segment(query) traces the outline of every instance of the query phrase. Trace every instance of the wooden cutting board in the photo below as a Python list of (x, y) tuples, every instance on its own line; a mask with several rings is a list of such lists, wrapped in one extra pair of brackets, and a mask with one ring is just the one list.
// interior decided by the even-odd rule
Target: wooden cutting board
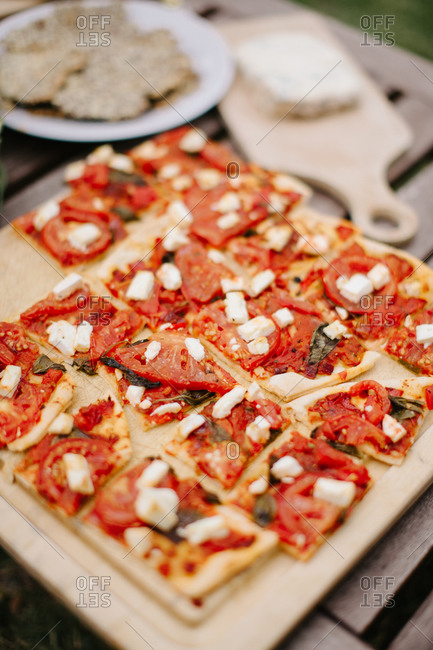
[(341, 56), (359, 75), (363, 88), (360, 104), (355, 108), (312, 119), (273, 118), (262, 112), (251, 99), (251, 91), (239, 72), (231, 89), (219, 105), (220, 111), (234, 138), (248, 159), (264, 167), (290, 172), (326, 190), (343, 203), (354, 221), (367, 236), (389, 243), (400, 244), (412, 237), (417, 230), (418, 220), (413, 210), (399, 199), (391, 189), (386, 179), (388, 166), (411, 146), (412, 138), (411, 132), (387, 99), (330, 34), (323, 22), (314, 15), (302, 12), (294, 16), (281, 15), (234, 21), (219, 26), (222, 33), (232, 47), (259, 35), (282, 32), (306, 32), (332, 44), (341, 52)]

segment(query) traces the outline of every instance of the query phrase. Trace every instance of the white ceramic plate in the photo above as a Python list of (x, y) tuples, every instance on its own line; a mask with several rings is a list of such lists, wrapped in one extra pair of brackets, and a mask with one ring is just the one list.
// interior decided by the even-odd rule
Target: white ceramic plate
[[(198, 87), (193, 91), (175, 100), (172, 105), (152, 109), (137, 118), (118, 122), (105, 122), (83, 121), (35, 115), (18, 106), (5, 116), (4, 124), (15, 130), (50, 139), (69, 141), (96, 142), (134, 138), (170, 129), (196, 118), (206, 112), (218, 103), (228, 90), (233, 80), (235, 68), (228, 46), (213, 26), (207, 21), (184, 9), (168, 7), (155, 2), (136, 0), (127, 0), (124, 4), (129, 20), (146, 31), (164, 28), (170, 30), (177, 39), (180, 49), (189, 56), (191, 63), (199, 78)], [(58, 2), (42, 5), (9, 17), (0, 23), (0, 41), (12, 30), (23, 26), (28, 23), (48, 16), (56, 5), (67, 4)], [(92, 0), (85, 0), (84, 4), (103, 6), (110, 1)]]

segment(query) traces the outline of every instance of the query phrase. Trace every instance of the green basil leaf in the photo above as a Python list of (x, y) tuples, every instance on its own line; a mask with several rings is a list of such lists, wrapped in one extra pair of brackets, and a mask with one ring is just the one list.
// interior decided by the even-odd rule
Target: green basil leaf
[(273, 496), (268, 493), (264, 493), (257, 498), (253, 510), (253, 518), (256, 524), (262, 527), (268, 526), (274, 519), (276, 515), (277, 511), (277, 507), (276, 502)]
[(143, 386), (148, 389), (156, 388), (162, 386), (161, 382), (157, 381), (152, 381), (146, 378), (139, 375), (113, 358), (104, 356), (99, 359), (106, 366), (121, 370), (125, 376), (132, 385)]
[(140, 176), (134, 173), (129, 173), (122, 171), (113, 169), (109, 169), (109, 182), (111, 183), (126, 184), (131, 183), (135, 185), (140, 186), (146, 185), (145, 180)]
[(139, 220), (139, 218), (135, 212), (126, 206), (117, 206), (112, 209), (112, 212), (116, 213), (120, 217), (124, 223), (126, 223)]
[(34, 364), (32, 370), (34, 374), (38, 375), (42, 375), (47, 373), (51, 369), (60, 370), (65, 373), (66, 369), (65, 366), (61, 364), (53, 362), (48, 356), (43, 354), (37, 358)]
[(362, 454), (355, 446), (346, 444), (338, 441), (330, 440), (325, 441), (335, 449), (358, 458), (363, 458)]
[(77, 368), (77, 371), (82, 372), (90, 376), (96, 375), (96, 370), (94, 365), (89, 361), (88, 357), (84, 357), (73, 360), (73, 366)]
[(389, 395), (390, 400), (392, 405), (392, 409), (390, 414), (395, 420), (401, 421), (406, 419), (410, 419), (414, 417), (418, 414), (422, 414), (424, 410), (422, 401), (416, 400), (412, 400), (401, 397)]
[(336, 346), (339, 342), (339, 338), (333, 339), (329, 338), (323, 331), (328, 324), (324, 323), (316, 328), (312, 336), (310, 347), (310, 351), (308, 365), (315, 365), (321, 362)]
[(233, 441), (232, 436), (228, 433), (224, 427), (213, 421), (209, 420), (208, 424), (210, 428), (210, 440), (213, 442), (221, 442), (226, 441), (230, 442)]
[(402, 359), (397, 359), (398, 363), (399, 363), (404, 367), (415, 374), (419, 375), (420, 373), (420, 369), (416, 366)]

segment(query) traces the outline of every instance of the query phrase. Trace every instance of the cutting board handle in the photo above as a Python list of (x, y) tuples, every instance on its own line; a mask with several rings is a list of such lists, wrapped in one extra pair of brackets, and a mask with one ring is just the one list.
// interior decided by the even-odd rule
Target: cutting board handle
[[(347, 197), (350, 214), (354, 223), (361, 228), (366, 236), (375, 239), (391, 244), (402, 244), (408, 241), (416, 234), (418, 227), (418, 217), (412, 208), (397, 197), (384, 178), (375, 178), (371, 177), (367, 185), (364, 184), (363, 191), (351, 191)], [(391, 223), (383, 225), (384, 220)]]

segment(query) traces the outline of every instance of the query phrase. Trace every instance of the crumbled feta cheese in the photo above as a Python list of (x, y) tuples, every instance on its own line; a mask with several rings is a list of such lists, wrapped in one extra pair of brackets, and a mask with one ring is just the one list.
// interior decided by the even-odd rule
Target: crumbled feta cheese
[(345, 508), (349, 507), (355, 498), (356, 490), (355, 482), (347, 481), (342, 481), (330, 478), (320, 477), (317, 480), (314, 486), (313, 493), (314, 498), (326, 501), (341, 507), (341, 508)]
[(206, 135), (202, 130), (194, 128), (189, 130), (181, 139), (179, 143), (179, 148), (183, 151), (187, 153), (199, 153), (205, 146), (207, 142)]
[(160, 281), (165, 290), (174, 291), (180, 289), (182, 282), (182, 277), (180, 272), (178, 268), (175, 264), (171, 263), (163, 263), (156, 273), (156, 278)]
[(271, 183), (278, 192), (288, 192), (293, 191), (294, 187), (293, 180), (290, 176), (282, 174), (277, 174), (271, 179)]
[(212, 539), (221, 539), (227, 537), (230, 531), (226, 525), (223, 516), (219, 515), (215, 515), (194, 521), (183, 528), (179, 528), (177, 531), (178, 535), (187, 539), (190, 544), (195, 545), (200, 545)]
[(417, 280), (413, 280), (413, 281), (403, 283), (403, 289), (408, 296), (415, 297), (419, 297), (421, 293), (422, 289), (422, 287), (421, 282)]
[(170, 468), (168, 464), (164, 461), (159, 459), (154, 459), (143, 471), (136, 481), (136, 488), (141, 489), (147, 487), (156, 487), (159, 483), (165, 479), (169, 472)]
[(265, 444), (269, 440), (270, 434), (270, 424), (267, 419), (260, 415), (258, 415), (253, 422), (249, 424), (246, 428), (246, 434), (250, 440), (258, 444)]
[(237, 277), (233, 278), (221, 278), (221, 285), (224, 295), (232, 291), (242, 291), (244, 288), (244, 281), (242, 277)]
[(151, 140), (147, 140), (149, 141), (144, 142), (135, 148), (133, 151), (134, 156), (138, 157), (145, 160), (151, 160), (158, 159), (163, 157), (167, 154), (169, 150), (168, 146), (164, 145), (157, 145)]
[(169, 163), (162, 166), (159, 171), (159, 177), (165, 180), (169, 180), (179, 175), (182, 171), (180, 165), (176, 163)]
[(185, 440), (190, 434), (205, 423), (205, 417), (197, 413), (192, 413), (192, 414), (183, 419), (177, 426), (175, 434), (176, 438), (181, 440)]
[(287, 477), (291, 477), (293, 478), (299, 476), (304, 470), (301, 464), (293, 456), (287, 455), (283, 456), (274, 463), (271, 468), (271, 472), (274, 477), (280, 480)]
[(95, 209), (100, 211), (104, 211), (105, 207), (103, 200), (99, 197), (96, 197), (92, 200), (92, 204)]
[(249, 352), (254, 355), (261, 355), (269, 353), (269, 343), (266, 337), (262, 336), (254, 339), (254, 340), (249, 342), (247, 345)]
[(68, 234), (67, 238), (70, 245), (74, 248), (83, 252), (85, 252), (89, 246), (101, 237), (102, 233), (99, 227), (95, 224), (88, 222), (90, 223), (85, 223), (77, 227)]
[(72, 431), (74, 424), (74, 420), (72, 414), (62, 412), (53, 420), (48, 429), (48, 433), (55, 435), (68, 435)]
[(88, 352), (90, 348), (91, 342), (91, 338), (93, 327), (89, 322), (84, 320), (77, 326), (75, 339), (74, 344), (75, 350), (79, 352)]
[(341, 338), (341, 336), (347, 333), (347, 329), (345, 325), (336, 320), (322, 329), (323, 333), (329, 338), (332, 339)]
[(126, 299), (137, 301), (140, 300), (148, 300), (152, 294), (154, 285), (154, 277), (152, 271), (138, 271), (133, 278), (126, 293)]
[(37, 210), (33, 220), (33, 224), (36, 230), (41, 231), (44, 227), (50, 220), (58, 215), (60, 211), (60, 207), (58, 203), (54, 200), (50, 200), (44, 204)]
[(278, 310), (274, 312), (273, 317), (276, 321), (278, 325), (282, 328), (286, 327), (294, 322), (294, 317), (291, 311), (286, 307)]
[(377, 263), (367, 274), (368, 279), (369, 278), (372, 283), (375, 290), (380, 290), (389, 282), (391, 278), (389, 268), (385, 265), (381, 263)]
[(134, 172), (134, 164), (132, 159), (125, 155), (121, 154), (114, 154), (109, 161), (109, 166), (113, 169), (120, 171), (127, 172), (125, 173), (130, 173)]
[(115, 370), (114, 368), (114, 374), (116, 378), (117, 381), (120, 381), (123, 377), (123, 373), (120, 369), (116, 368)]
[(216, 187), (221, 181), (222, 176), (221, 172), (215, 169), (209, 168), (198, 170), (194, 174), (198, 185), (203, 191), (207, 191), (212, 189)]
[(172, 179), (171, 184), (173, 189), (180, 192), (190, 188), (193, 184), (193, 178), (188, 174), (182, 174)]
[(130, 385), (127, 390), (125, 394), (126, 399), (128, 400), (131, 405), (136, 406), (139, 404), (143, 397), (145, 389), (143, 386), (134, 385)]
[(222, 216), (217, 219), (217, 226), (223, 230), (227, 230), (232, 228), (238, 224), (240, 220), (239, 214), (233, 211), (226, 213)]
[(296, 249), (301, 252), (311, 255), (324, 254), (329, 250), (330, 242), (328, 237), (322, 234), (318, 234), (307, 237), (301, 237), (298, 241), (296, 245)]
[(255, 381), (250, 384), (250, 385), (247, 391), (246, 396), (249, 401), (256, 401), (260, 399), (264, 399), (265, 398), (264, 394), (259, 385), (256, 381)]
[(225, 315), (230, 322), (238, 324), (242, 324), (247, 322), (249, 318), (246, 301), (242, 292), (232, 291), (226, 294), (225, 303)]
[(411, 315), (409, 313), (405, 318), (404, 322), (404, 326), (407, 328), (410, 328), (413, 324), (413, 320)]
[(335, 306), (335, 310), (337, 314), (341, 320), (345, 320), (347, 319), (349, 315), (347, 310), (343, 307), (339, 306)]
[(268, 249), (280, 252), (285, 248), (289, 241), (292, 235), (292, 230), (290, 226), (286, 225), (282, 225), (280, 226), (272, 226), (265, 231), (263, 236), (265, 245)]
[(143, 556), (152, 549), (152, 536), (150, 535), (151, 529), (145, 526), (139, 527), (131, 527), (125, 529), (123, 535), (125, 542), (134, 555)]
[(71, 163), (66, 166), (64, 174), (64, 179), (67, 183), (81, 178), (84, 172), (86, 165), (83, 160), (79, 160)]
[(61, 300), (65, 299), (71, 295), (76, 291), (84, 287), (84, 282), (82, 276), (77, 273), (71, 273), (62, 280), (54, 287), (53, 292), (56, 299)]
[(229, 191), (224, 194), (217, 203), (212, 206), (212, 209), (222, 213), (240, 210), (241, 204), (238, 194), (234, 192)]
[(164, 415), (168, 413), (178, 413), (181, 409), (182, 408), (180, 403), (176, 402), (169, 402), (171, 403), (163, 404), (155, 409), (151, 414), (152, 417), (156, 415)]
[(189, 354), (198, 362), (202, 361), (205, 357), (205, 349), (202, 344), (198, 339), (191, 337), (187, 337), (185, 340), (185, 344)]
[(224, 264), (226, 261), (224, 254), (219, 251), (215, 249), (209, 249), (209, 250), (207, 254), (209, 258), (213, 262), (216, 264)]
[(229, 416), (233, 408), (242, 401), (246, 392), (246, 389), (240, 385), (236, 385), (233, 389), (224, 395), (214, 404), (212, 412), (212, 416), (217, 419), (221, 419), (225, 418)]
[(255, 275), (252, 279), (249, 286), (248, 291), (249, 295), (253, 297), (257, 297), (263, 291), (270, 286), (275, 279), (275, 274), (271, 269), (267, 269)]
[(248, 342), (259, 337), (264, 337), (268, 336), (275, 331), (276, 327), (274, 322), (270, 319), (264, 316), (257, 316), (238, 326), (237, 330), (242, 339)]
[(255, 495), (259, 495), (263, 494), (267, 491), (268, 485), (269, 485), (267, 480), (263, 477), (259, 477), (259, 478), (255, 480), (249, 485), (248, 490), (251, 494)]
[(5, 366), (5, 370), (1, 373), (0, 388), (0, 397), (12, 397), (20, 381), (22, 372), (21, 368), (22, 367), (10, 364)]
[(91, 165), (100, 163), (103, 164), (108, 164), (115, 153), (111, 145), (106, 144), (98, 147), (86, 157), (86, 162)]
[(424, 345), (424, 347), (427, 347), (433, 343), (433, 324), (422, 324), (417, 326), (416, 327), (416, 338), (417, 342)]
[(145, 351), (144, 356), (147, 361), (151, 361), (155, 359), (161, 350), (161, 343), (158, 341), (152, 340), (148, 345)]
[(385, 434), (395, 443), (397, 442), (407, 434), (407, 431), (403, 425), (390, 415), (385, 414), (382, 421), (382, 427)]
[(75, 352), (75, 340), (77, 327), (64, 320), (58, 320), (60, 321), (55, 321), (46, 329), (49, 335), (48, 342), (59, 350), (59, 351), (68, 356), (73, 356)]
[(162, 245), (165, 250), (170, 252), (174, 252), (189, 243), (189, 239), (185, 232), (179, 227), (174, 227), (166, 234), (162, 241)]
[(371, 294), (374, 288), (372, 281), (365, 275), (360, 273), (356, 273), (347, 279), (341, 276), (337, 279), (336, 284), (342, 296), (354, 303), (358, 303), (363, 296)]
[(70, 490), (77, 493), (87, 495), (94, 494), (95, 491), (93, 483), (91, 478), (89, 466), (86, 458), (82, 454), (67, 453), (62, 456), (64, 464), (67, 482)]
[(140, 520), (152, 526), (155, 526), (163, 531), (171, 530), (178, 523), (177, 508), (179, 504), (179, 499), (175, 491), (169, 488), (145, 487), (140, 490), (135, 502), (135, 512)]
[(143, 399), (138, 405), (138, 407), (142, 410), (148, 410), (152, 405), (152, 401), (147, 398)]

